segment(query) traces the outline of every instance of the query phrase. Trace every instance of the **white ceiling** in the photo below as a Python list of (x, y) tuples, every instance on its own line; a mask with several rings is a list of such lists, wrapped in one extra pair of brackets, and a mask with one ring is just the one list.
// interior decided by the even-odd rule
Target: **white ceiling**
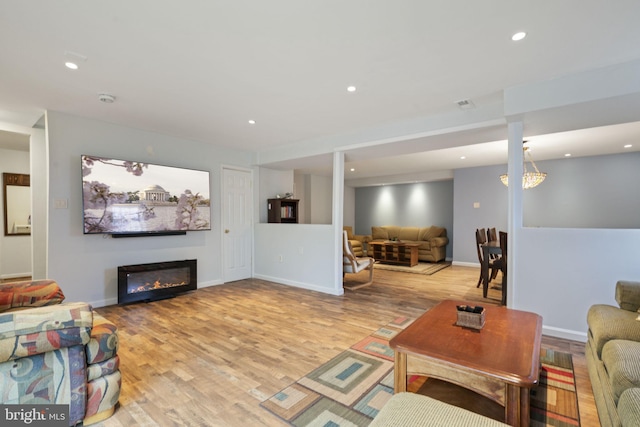
[[(307, 2), (297, 0), (251, 1), (206, 0), (185, 2), (116, 0), (107, 2), (31, 0), (0, 1), (0, 122), (32, 127), (48, 109), (228, 147), (259, 152), (389, 124), (459, 111), (455, 101), (470, 99), (479, 108), (502, 102), (503, 89), (640, 58), (640, 3), (636, 0), (548, 0), (530, 1), (496, 0), (473, 1), (463, 0), (366, 0)], [(460, 155), (466, 155), (465, 166), (506, 163), (506, 143), (493, 142), (506, 139), (504, 126), (482, 135), (468, 132), (457, 145), (473, 146), (417, 154), (408, 152), (394, 162), (390, 152), (371, 150), (378, 158), (348, 159), (357, 170), (353, 178), (416, 173), (461, 167)], [(613, 127), (572, 134), (531, 138), (536, 161), (561, 155), (620, 151), (624, 140), (637, 140), (640, 130), (636, 124), (620, 130)], [(114, 104), (99, 103), (98, 93), (110, 93), (117, 98)], [(555, 139), (549, 146), (558, 147), (553, 155), (544, 152), (544, 138)], [(513, 42), (510, 35), (522, 30), (529, 34), (523, 41)], [(76, 59), (80, 68), (74, 72), (63, 66), (68, 59)], [(358, 87), (355, 93), (346, 92), (348, 84)], [(326, 155), (315, 159), (326, 164)], [(310, 162), (311, 171), (318, 163)]]
[(28, 135), (5, 131), (0, 131), (0, 149), (6, 149), (20, 151), (29, 151), (29, 145), (30, 139)]

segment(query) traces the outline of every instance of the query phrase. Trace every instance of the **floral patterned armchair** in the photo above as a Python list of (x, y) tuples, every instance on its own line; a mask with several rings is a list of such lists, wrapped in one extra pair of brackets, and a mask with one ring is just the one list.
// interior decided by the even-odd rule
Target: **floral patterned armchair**
[(82, 421), (85, 426), (108, 418), (113, 413), (120, 394), (121, 378), (119, 368), (117, 327), (99, 315), (86, 303), (62, 303), (64, 296), (56, 282), (51, 279), (0, 284), (0, 404), (69, 404), (69, 425), (75, 425)]

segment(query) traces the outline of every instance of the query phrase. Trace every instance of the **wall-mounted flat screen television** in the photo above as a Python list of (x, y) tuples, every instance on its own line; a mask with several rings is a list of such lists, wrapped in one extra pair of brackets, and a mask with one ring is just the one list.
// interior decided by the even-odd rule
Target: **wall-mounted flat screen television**
[(82, 155), (83, 219), (84, 234), (111, 234), (115, 237), (145, 235), (181, 234), (194, 230), (211, 230), (210, 181), (209, 172), (147, 163), (86, 155)]

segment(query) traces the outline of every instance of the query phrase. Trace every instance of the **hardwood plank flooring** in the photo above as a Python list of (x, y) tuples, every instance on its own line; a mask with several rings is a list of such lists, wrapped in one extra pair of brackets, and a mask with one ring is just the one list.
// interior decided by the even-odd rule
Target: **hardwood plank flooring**
[[(344, 296), (334, 296), (254, 279), (250, 279), (202, 289), (169, 300), (99, 308), (98, 312), (119, 326), (121, 368), (123, 383), (119, 406), (114, 415), (100, 424), (106, 426), (281, 426), (288, 425), (258, 405), (261, 402), (400, 315), (416, 317), (443, 299), (461, 299), (477, 304), (499, 304), (500, 292), (491, 288), (487, 299), (482, 298), (482, 290), (475, 287), (479, 273), (479, 268), (452, 266), (431, 276), (375, 270), (373, 285), (354, 291), (345, 291)], [(599, 425), (587, 372), (583, 344), (544, 336), (543, 345), (574, 354), (582, 426)], [(359, 275), (347, 275), (347, 280), (359, 280)]]

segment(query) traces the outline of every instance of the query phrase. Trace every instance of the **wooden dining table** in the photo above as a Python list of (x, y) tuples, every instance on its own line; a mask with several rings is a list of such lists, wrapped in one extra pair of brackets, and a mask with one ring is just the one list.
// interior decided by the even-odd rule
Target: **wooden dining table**
[(502, 254), (502, 250), (499, 241), (491, 241), (481, 245), (483, 255), (481, 267), (482, 282), (483, 288), (483, 297), (486, 298), (487, 297), (488, 289), (490, 278), (489, 266), (490, 256), (493, 254)]

